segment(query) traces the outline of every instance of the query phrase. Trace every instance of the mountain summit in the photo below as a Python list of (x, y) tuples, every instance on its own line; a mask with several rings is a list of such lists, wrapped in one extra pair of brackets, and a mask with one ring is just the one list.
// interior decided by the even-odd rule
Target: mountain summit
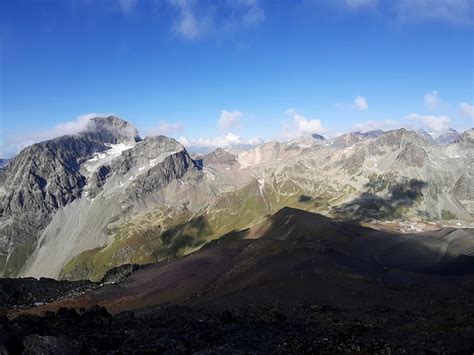
[(115, 116), (110, 116), (106, 117), (95, 117), (90, 119), (84, 129), (80, 134), (89, 136), (96, 140), (106, 143), (112, 143), (112, 144), (128, 142), (139, 142), (141, 139), (137, 130), (133, 125)]
[[(69, 228), (65, 233), (69, 234), (64, 241), (79, 231), (80, 216), (87, 203), (87, 196), (94, 197), (110, 187), (109, 197), (121, 191), (131, 196), (141, 195), (166, 186), (171, 179), (180, 177), (194, 165), (183, 146), (174, 140), (166, 137), (150, 138), (142, 141), (135, 126), (115, 116), (91, 118), (84, 129), (77, 134), (63, 136), (35, 144), (24, 149), (0, 170), (0, 273), (5, 276), (15, 275), (24, 267), (32, 253), (39, 248), (38, 242), (55, 215), (61, 226)], [(72, 206), (76, 206), (77, 210), (71, 214), (75, 224), (69, 226), (59, 215), (64, 216), (65, 210), (75, 210)], [(114, 204), (112, 211), (122, 210), (120, 205)], [(110, 222), (104, 214), (106, 210), (102, 210), (105, 225)], [(143, 177), (145, 173), (149, 174), (155, 172), (147, 178)], [(115, 182), (106, 183), (113, 177)], [(117, 212), (110, 212), (112, 216), (116, 216)], [(97, 236), (92, 235), (93, 240), (97, 240)], [(121, 182), (124, 177), (128, 177), (126, 181)], [(99, 234), (103, 232), (95, 229)]]

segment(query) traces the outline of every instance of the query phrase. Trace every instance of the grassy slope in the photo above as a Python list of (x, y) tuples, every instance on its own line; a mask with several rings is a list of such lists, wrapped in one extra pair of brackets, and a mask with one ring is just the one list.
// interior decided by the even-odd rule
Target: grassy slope
[(255, 180), (236, 191), (224, 194), (213, 203), (194, 215), (188, 211), (162, 207), (152, 212), (136, 216), (115, 230), (108, 245), (81, 253), (67, 264), (59, 277), (72, 280), (83, 279), (100, 280), (107, 270), (113, 267), (128, 263), (145, 264), (170, 259), (193, 252), (209, 242), (227, 233), (245, 228), (255, 224), (264, 217), (274, 213), (284, 207), (293, 207), (309, 211), (327, 213), (331, 211), (331, 207), (339, 204), (354, 193), (354, 188), (348, 185), (334, 187), (323, 182), (309, 186), (306, 181), (283, 180), (283, 182), (267, 181), (265, 185), (261, 185)]
[(83, 252), (71, 260), (62, 271), (60, 277), (66, 279), (74, 280), (86, 278), (98, 280), (112, 267), (128, 263), (145, 264), (173, 258), (180, 255), (184, 255), (196, 250), (209, 241), (213, 240), (229, 232), (244, 228), (257, 222), (265, 216), (273, 213), (285, 206), (297, 207), (309, 210), (319, 210), (318, 202), (300, 197), (304, 195), (301, 190), (295, 183), (287, 182), (281, 185), (266, 185), (261, 190), (257, 181), (253, 181), (237, 191), (225, 194), (193, 217), (188, 211), (175, 211), (171, 209), (161, 207), (154, 211), (146, 214), (136, 216), (115, 230), (111, 237), (111, 242), (106, 246)]

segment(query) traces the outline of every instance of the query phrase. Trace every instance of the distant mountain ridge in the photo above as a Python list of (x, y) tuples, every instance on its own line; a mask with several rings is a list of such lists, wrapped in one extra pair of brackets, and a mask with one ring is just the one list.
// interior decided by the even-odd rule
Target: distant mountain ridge
[(257, 223), (265, 216), (288, 206), (346, 219), (457, 221), (467, 224), (474, 222), (473, 129), (460, 134), (451, 130), (431, 141), (422, 133), (401, 129), (390, 131), (356, 132), (329, 139), (319, 135), (309, 135), (287, 142), (269, 142), (235, 153), (221, 148), (192, 158), (184, 146), (173, 139), (164, 136), (141, 138), (133, 125), (114, 116), (92, 118), (81, 133), (35, 144), (24, 149), (0, 170), (0, 276), (43, 276), (75, 279), (86, 278), (100, 279), (109, 268), (127, 263), (148, 263), (173, 258), (193, 251), (231, 231), (249, 227)]

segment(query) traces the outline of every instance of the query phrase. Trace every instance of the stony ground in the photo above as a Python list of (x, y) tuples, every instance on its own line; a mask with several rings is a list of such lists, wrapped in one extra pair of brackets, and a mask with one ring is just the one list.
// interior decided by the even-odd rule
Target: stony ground
[(0, 279), (0, 315), (7, 310), (14, 308), (27, 308), (46, 303), (49, 303), (65, 297), (71, 297), (80, 295), (88, 292), (100, 286), (100, 284), (87, 281), (67, 282), (44, 278), (38, 280), (34, 278), (22, 278), (20, 279)]
[(10, 321), (5, 317), (0, 319), (0, 353), (22, 353), (101, 353), (105, 354), (148, 353), (185, 354), (191, 353), (210, 354), (245, 353), (360, 353), (394, 354), (415, 353), (458, 353), (472, 354), (474, 350), (474, 304), (466, 301), (463, 305), (457, 300), (446, 300), (429, 303), (416, 310), (403, 310), (386, 307), (359, 308), (355, 307), (348, 308), (314, 304), (252, 306), (219, 310), (171, 305), (137, 312), (127, 312), (112, 316), (102, 307), (77, 311), (65, 308), (47, 314), (43, 317), (22, 315)]

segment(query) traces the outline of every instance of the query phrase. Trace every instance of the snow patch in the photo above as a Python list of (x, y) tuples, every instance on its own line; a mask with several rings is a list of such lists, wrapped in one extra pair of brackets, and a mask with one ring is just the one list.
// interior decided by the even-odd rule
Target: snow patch
[(123, 151), (125, 151), (134, 147), (135, 143), (120, 143), (116, 144), (104, 144), (111, 148), (107, 150), (102, 152), (94, 153), (93, 157), (83, 163), (83, 167), (88, 173), (92, 173), (98, 169), (101, 166), (111, 162), (113, 160), (121, 155)]

